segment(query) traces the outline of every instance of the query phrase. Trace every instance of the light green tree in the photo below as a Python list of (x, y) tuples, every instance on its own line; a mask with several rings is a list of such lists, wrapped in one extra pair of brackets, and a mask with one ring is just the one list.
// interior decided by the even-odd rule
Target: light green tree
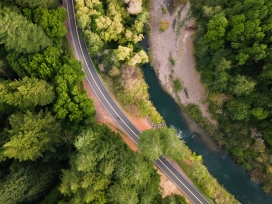
[(265, 108), (259, 107), (257, 108), (253, 108), (251, 111), (253, 116), (259, 120), (263, 120), (267, 118), (269, 115), (269, 111), (265, 110), (263, 109)]
[(95, 56), (99, 53), (97, 52), (101, 52), (103, 47), (104, 47), (104, 43), (103, 41), (98, 34), (95, 33), (90, 31), (91, 30), (87, 30), (83, 31), (83, 38), (88, 48), (88, 51), (91, 56)]
[(52, 44), (51, 40), (47, 37), (42, 28), (41, 28), (34, 24), (30, 22), (23, 16), (19, 14), (8, 9), (2, 9), (0, 13), (0, 44), (4, 44), (6, 49), (10, 51), (13, 50), (19, 53), (33, 53), (38, 52), (51, 45)]
[(127, 63), (128, 65), (133, 66), (137, 65), (138, 64), (144, 64), (148, 62), (148, 55), (144, 52), (146, 51), (141, 50), (140, 52), (133, 54), (135, 55), (131, 58), (129, 60)]
[(171, 128), (163, 127), (164, 128), (154, 130), (154, 129), (147, 130), (142, 132), (139, 137), (139, 147), (141, 148), (141, 152), (144, 156), (150, 160), (154, 160), (159, 158), (161, 156), (166, 156), (172, 159), (174, 159), (181, 155), (181, 152), (183, 148), (183, 143), (180, 139), (178, 134), (176, 130), (172, 127)]
[(232, 93), (236, 95), (237, 96), (248, 95), (253, 92), (254, 88), (256, 84), (252, 79), (246, 77), (241, 75), (238, 75), (234, 78), (233, 83), (234, 81), (234, 85), (230, 87)]
[(123, 61), (129, 59), (131, 55), (133, 50), (132, 48), (119, 45), (117, 50), (116, 48), (114, 51), (118, 59), (118, 60)]
[(224, 47), (224, 40), (227, 24), (228, 26), (228, 21), (223, 13), (221, 13), (213, 16), (213, 17), (209, 22), (207, 26), (208, 30), (204, 37), (205, 42), (209, 44), (210, 48), (215, 50), (220, 48), (223, 47)]
[(34, 161), (42, 156), (44, 151), (48, 150), (51, 151), (55, 151), (55, 148), (60, 144), (62, 139), (61, 132), (61, 127), (59, 122), (57, 122), (50, 112), (46, 111), (46, 112), (41, 111), (37, 114), (33, 113), (27, 110), (26, 113), (17, 113), (10, 116), (9, 121), (11, 128), (7, 130), (9, 141), (4, 144), (3, 147), (2, 154), (7, 157), (17, 159), (20, 161), (30, 160)]
[(4, 81), (5, 82), (0, 82), (0, 90), (1, 98), (0, 103), (4, 103), (13, 106), (22, 110), (29, 109), (33, 108), (38, 105), (43, 106), (51, 103), (53, 100), (55, 96), (54, 92), (53, 87), (45, 81), (34, 78), (32, 78), (24, 77), (24, 78), (18, 81), (16, 80), (12, 82)]

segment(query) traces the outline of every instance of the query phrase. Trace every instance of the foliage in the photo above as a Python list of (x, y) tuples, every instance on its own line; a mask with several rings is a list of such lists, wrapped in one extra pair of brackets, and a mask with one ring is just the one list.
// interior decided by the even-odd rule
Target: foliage
[(179, 91), (182, 90), (182, 86), (179, 78), (178, 78), (173, 81), (174, 85), (174, 87), (175, 91)]
[(91, 56), (95, 55), (96, 54), (104, 47), (104, 43), (98, 34), (90, 31), (91, 30), (84, 30), (83, 33), (83, 38), (88, 48), (88, 51)]
[(127, 9), (128, 13), (132, 14), (136, 14), (141, 13), (142, 9), (142, 0), (124, 0), (124, 2), (128, 4), (128, 8)]
[(146, 83), (143, 78), (143, 72), (139, 69), (141, 68), (124, 65), (121, 68), (120, 72), (120, 76), (116, 83), (114, 87), (114, 91), (116, 91), (118, 97), (123, 103), (136, 105), (139, 109), (141, 115), (147, 117), (145, 116), (149, 116), (154, 123), (157, 124), (163, 121), (162, 117), (159, 115), (149, 100), (148, 87)]
[[(147, 130), (142, 132), (139, 136), (139, 145), (141, 149), (142, 154), (147, 158), (152, 160), (156, 159), (160, 156), (167, 156), (167, 158), (172, 159), (178, 162), (186, 173), (209, 197), (213, 199), (215, 203), (239, 203), (236, 199), (223, 188), (210, 174), (207, 169), (202, 163), (202, 157), (198, 156), (189, 149), (182, 140), (179, 140), (182, 133), (178, 133), (173, 127), (169, 128), (164, 127), (164, 128), (154, 130), (154, 129)], [(180, 199), (176, 197), (168, 197), (163, 199), (163, 203), (184, 203), (184, 200), (178, 201)]]
[(170, 27), (170, 25), (169, 21), (167, 21), (161, 20), (160, 23), (160, 31), (162, 31), (162, 32), (166, 30)]
[[(201, 78), (209, 90), (209, 95), (210, 109), (214, 115), (219, 121), (219, 125), (218, 129), (226, 135), (215, 136), (220, 144), (223, 144), (227, 151), (231, 152), (234, 159), (244, 167), (251, 170), (252, 180), (267, 184), (264, 188), (267, 192), (272, 193), (270, 185), (266, 180), (270, 176), (265, 176), (268, 172), (268, 158), (271, 152), (271, 114), (268, 114), (272, 111), (271, 100), (271, 68), (272, 59), (269, 53), (271, 46), (272, 21), (271, 3), (269, 0), (256, 1), (235, 1), (229, 2), (208, 0), (204, 1), (192, 0), (192, 10), (197, 20), (198, 28), (194, 42), (195, 44), (195, 53), (197, 64), (197, 69), (202, 73)], [(262, 140), (264, 139), (265, 148), (261, 150), (257, 148), (252, 148), (250, 144), (255, 144), (255, 137), (251, 130), (256, 128)]]
[(82, 70), (82, 66), (80, 62), (74, 59), (71, 59), (59, 69), (58, 73), (55, 78), (57, 99), (54, 105), (53, 110), (55, 112), (58, 119), (63, 119), (68, 116), (70, 121), (76, 122), (80, 122), (82, 120), (87, 117), (94, 117), (95, 113), (93, 102), (93, 100), (88, 98), (85, 92), (81, 93), (78, 89), (78, 85), (83, 79), (85, 75)]
[(147, 161), (137, 153), (128, 150), (118, 135), (109, 130), (106, 126), (97, 126), (84, 130), (77, 138), (74, 143), (77, 150), (74, 155), (70, 160), (71, 166), (70, 170), (63, 170), (62, 180), (59, 189), (61, 193), (69, 197), (69, 203), (88, 203), (92, 202), (107, 203), (146, 203), (147, 199), (151, 203), (156, 201), (161, 196), (159, 192), (159, 178), (156, 174), (152, 162)]
[[(16, 3), (26, 8), (17, 7), (15, 3), (4, 1), (4, 7), (1, 1), (0, 19), (2, 26), (0, 30), (0, 73), (1, 77), (0, 82), (0, 122), (0, 203), (38, 203), (42, 200), (46, 203), (58, 203), (63, 197), (56, 187), (53, 192), (49, 192), (53, 187), (59, 185), (60, 168), (67, 168), (70, 155), (74, 150), (73, 143), (74, 136), (80, 132), (84, 127), (93, 125), (95, 112), (92, 100), (88, 98), (83, 88), (82, 82), (84, 76), (81, 63), (71, 57), (67, 52), (67, 47), (64, 43), (63, 38), (66, 33), (66, 28), (62, 25), (66, 18), (66, 11), (62, 8), (48, 10), (37, 6), (53, 8), (57, 1), (23, 1), (17, 0)], [(50, 46), (53, 42), (54, 46)]]
[(187, 203), (184, 197), (180, 195), (176, 194), (177, 195), (171, 196), (169, 195), (163, 198), (162, 204), (187, 204)]
[(139, 139), (139, 146), (141, 149), (141, 153), (147, 158), (152, 161), (159, 158), (161, 156), (168, 156), (166, 157), (173, 159), (177, 159), (179, 155), (180, 156), (182, 149), (182, 141), (179, 141), (181, 135), (177, 135), (176, 131), (173, 127), (169, 128), (163, 127), (163, 128), (156, 130), (152, 129), (144, 131), (140, 134)]
[(163, 14), (166, 14), (167, 13), (167, 9), (168, 8), (164, 7), (162, 9)]
[(40, 1), (32, 0), (15, 0), (16, 4), (20, 5), (22, 7), (31, 7), (29, 8), (37, 7), (39, 6), (48, 8), (53, 7), (56, 5), (57, 0), (38, 0)]
[(49, 10), (39, 7), (35, 9), (33, 13), (33, 17), (35, 24), (39, 25), (45, 32), (48, 37), (53, 40), (54, 46), (59, 46), (61, 45), (60, 38), (66, 35), (67, 30), (63, 23), (66, 19), (67, 17), (67, 13), (65, 9), (61, 7), (59, 7), (56, 9)]
[(5, 9), (1, 9), (0, 16), (0, 22), (1, 26), (0, 33), (0, 44), (5, 44), (5, 48), (9, 51), (13, 50), (19, 53), (34, 53), (40, 51), (45, 48), (51, 45), (52, 41), (47, 37), (42, 28), (41, 28), (34, 24), (30, 22), (24, 17), (22, 15), (15, 12), (11, 11), (7, 8)]
[(29, 55), (20, 55), (17, 53), (8, 53), (7, 57), (9, 64), (13, 70), (17, 73), (18, 76), (22, 78), (22, 77), (29, 76), (38, 78), (46, 80), (52, 80), (52, 77), (55, 76), (58, 70), (61, 65), (61, 60), (62, 50), (56, 47), (51, 47), (51, 46), (47, 48), (41, 53), (37, 53)]
[(21, 79), (23, 80), (8, 82), (10, 81), (6, 81), (0, 82), (0, 89), (1, 99), (0, 104), (6, 104), (22, 110), (31, 109), (37, 105), (44, 106), (51, 103), (53, 100), (55, 96), (53, 89), (53, 87), (45, 81), (43, 80), (39, 80), (35, 78), (31, 78), (25, 77)]
[(35, 160), (40, 157), (42, 157), (42, 155), (46, 150), (55, 151), (55, 149), (61, 141), (61, 130), (60, 123), (55, 120), (51, 113), (46, 111), (45, 114), (41, 111), (37, 114), (27, 111), (25, 114), (21, 113), (13, 114), (10, 116), (9, 121), (11, 128), (6, 130), (8, 135), (9, 141), (4, 144), (2, 149), (2, 154), (8, 158), (12, 158), (19, 159), (19, 161), (31, 160)]
[(0, 181), (0, 203), (10, 204), (19, 203), (23, 202), (30, 203), (39, 197), (44, 194), (44, 192), (53, 182), (59, 172), (56, 169), (57, 165), (52, 163), (48, 165), (40, 162), (33, 163), (27, 162), (14, 162), (10, 167), (9, 174), (5, 178)]
[(175, 61), (172, 56), (171, 52), (170, 55), (169, 60), (173, 67), (175, 65)]

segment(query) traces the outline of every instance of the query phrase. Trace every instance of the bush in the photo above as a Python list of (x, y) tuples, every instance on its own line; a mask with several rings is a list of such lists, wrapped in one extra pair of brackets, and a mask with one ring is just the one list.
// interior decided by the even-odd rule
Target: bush
[(166, 14), (167, 12), (167, 11), (166, 7), (163, 7), (162, 10), (163, 14)]
[(172, 56), (170, 52), (170, 56), (169, 59), (172, 65), (174, 66), (175, 65), (175, 61)]
[(179, 91), (182, 90), (182, 86), (179, 78), (176, 78), (173, 82), (175, 91)]
[(169, 21), (165, 21), (161, 20), (160, 23), (160, 31), (162, 31), (162, 32), (169, 28), (170, 24)]

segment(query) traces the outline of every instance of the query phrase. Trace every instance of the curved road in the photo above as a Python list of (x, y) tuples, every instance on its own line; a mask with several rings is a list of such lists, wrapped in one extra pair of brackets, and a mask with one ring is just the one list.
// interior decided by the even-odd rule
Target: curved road
[[(74, 0), (67, 0), (67, 7), (68, 15), (72, 38), (76, 54), (77, 59), (81, 60), (83, 64), (86, 75), (87, 80), (92, 89), (103, 106), (120, 127), (125, 131), (136, 144), (138, 143), (138, 135), (140, 132), (125, 115), (116, 104), (110, 96), (100, 79), (94, 67), (91, 59), (88, 54), (86, 46), (82, 39), (79, 36), (80, 31), (77, 29), (75, 17), (74, 4), (75, 4)], [(187, 179), (168, 161), (162, 157), (155, 161), (155, 163), (159, 169), (163, 171), (179, 188), (193, 203), (200, 204), (207, 204), (209, 203), (191, 183), (187, 181)]]

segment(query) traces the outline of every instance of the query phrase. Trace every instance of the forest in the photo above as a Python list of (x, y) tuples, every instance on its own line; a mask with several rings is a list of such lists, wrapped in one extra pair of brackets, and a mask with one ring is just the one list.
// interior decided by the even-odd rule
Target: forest
[(218, 143), (230, 153), (236, 162), (245, 168), (249, 173), (252, 180), (262, 184), (263, 188), (267, 193), (272, 194), (272, 163), (271, 159), (272, 145), (272, 61), (271, 53), (272, 43), (272, 2), (269, 0), (245, 0), (241, 1), (213, 0), (191, 0), (192, 10), (193, 16), (196, 18), (197, 30), (194, 42), (195, 46), (195, 55), (197, 63), (197, 69), (201, 74), (201, 79), (209, 91), (208, 99), (210, 111), (218, 122), (218, 131), (214, 136)]
[[(67, 30), (63, 24), (67, 17), (66, 9), (59, 7), (59, 1), (51, 0), (18, 0), (13, 1), (7, 0), (0, 2), (0, 128), (0, 203), (10, 204), (25, 203), (63, 203), (125, 203), (169, 203), (186, 204), (184, 197), (177, 195), (163, 197), (159, 186), (160, 178), (151, 161), (138, 152), (133, 152), (128, 148), (119, 135), (105, 125), (97, 124), (94, 119), (95, 113), (93, 99), (89, 99), (83, 87), (84, 74), (81, 62), (75, 59), (65, 37)], [(131, 54), (137, 57), (131, 60), (131, 65), (144, 54), (140, 51), (133, 53), (131, 47)]]
[(156, 110), (149, 99), (148, 86), (145, 81), (140, 66), (148, 62), (148, 56), (138, 43), (143, 39), (145, 30), (144, 25), (148, 22), (149, 16), (149, 0), (87, 0), (76, 0), (76, 16), (78, 21), (78, 25), (81, 29), (83, 38), (88, 48), (88, 51), (97, 68), (97, 70), (103, 78), (109, 89), (117, 98), (117, 99), (127, 111), (137, 116), (148, 117), (155, 124), (164, 123), (163, 119)]

